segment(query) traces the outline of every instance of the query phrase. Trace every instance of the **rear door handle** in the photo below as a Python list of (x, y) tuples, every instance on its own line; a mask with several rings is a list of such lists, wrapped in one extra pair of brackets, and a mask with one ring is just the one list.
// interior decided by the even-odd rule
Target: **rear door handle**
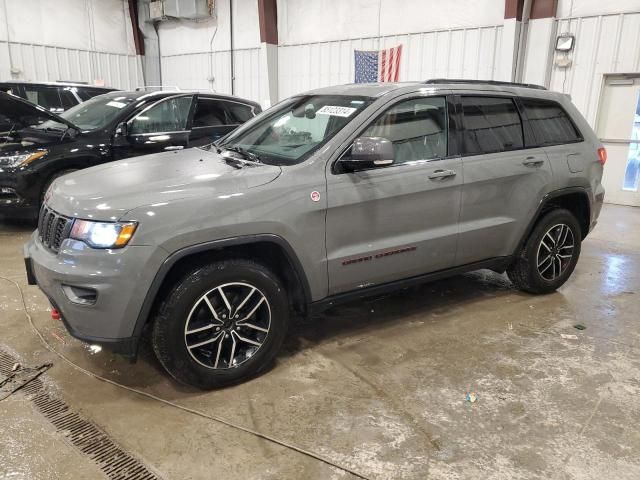
[(433, 173), (428, 176), (428, 178), (433, 180), (438, 179), (446, 178), (448, 177), (452, 177), (456, 175), (456, 172), (452, 170), (446, 170), (438, 169), (440, 170), (435, 170)]
[(542, 165), (544, 162), (544, 160), (532, 156), (529, 156), (522, 162), (524, 166), (529, 166), (533, 167)]
[(163, 149), (166, 151), (180, 150), (184, 149), (184, 146), (168, 146)]

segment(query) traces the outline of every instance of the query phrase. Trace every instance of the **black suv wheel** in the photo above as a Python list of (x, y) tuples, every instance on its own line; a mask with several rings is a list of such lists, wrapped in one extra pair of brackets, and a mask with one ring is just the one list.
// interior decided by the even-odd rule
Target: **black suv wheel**
[(152, 337), (153, 348), (160, 362), (175, 379), (186, 384), (205, 389), (221, 387), (242, 381), (257, 374), (269, 365), (282, 345), (288, 324), (289, 311), (286, 293), (277, 277), (264, 266), (249, 260), (223, 260), (192, 270), (176, 283), (167, 297), (160, 306), (153, 326)]
[(580, 254), (582, 237), (580, 226), (574, 215), (566, 209), (557, 209), (546, 214), (537, 224), (531, 233), (521, 253), (507, 271), (509, 277), (516, 287), (526, 292), (539, 294), (552, 292), (564, 284), (573, 272)]

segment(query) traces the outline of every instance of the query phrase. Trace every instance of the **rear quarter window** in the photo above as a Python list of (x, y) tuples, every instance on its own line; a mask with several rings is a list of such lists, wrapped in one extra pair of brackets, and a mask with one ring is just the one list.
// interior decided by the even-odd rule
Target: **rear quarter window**
[(547, 100), (526, 98), (521, 98), (521, 103), (527, 118), (536, 138), (536, 146), (547, 146), (578, 142), (582, 140), (582, 136), (565, 110), (556, 102)]
[(248, 105), (232, 102), (223, 102), (227, 110), (230, 122), (234, 124), (240, 124), (245, 122), (251, 119), (254, 115), (252, 107)]
[(199, 97), (197, 100), (196, 108), (193, 121), (193, 128), (204, 127), (222, 126), (228, 124), (227, 115), (224, 108), (223, 103), (216, 99), (204, 97)]

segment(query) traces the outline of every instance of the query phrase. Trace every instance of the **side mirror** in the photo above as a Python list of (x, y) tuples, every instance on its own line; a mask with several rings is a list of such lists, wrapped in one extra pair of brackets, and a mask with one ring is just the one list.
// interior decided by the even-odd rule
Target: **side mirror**
[(348, 171), (354, 171), (379, 167), (390, 165), (394, 163), (394, 151), (392, 142), (385, 138), (381, 137), (359, 137), (354, 142), (352, 147), (350, 156), (340, 160), (340, 164)]
[(121, 147), (129, 145), (128, 132), (128, 126), (126, 122), (121, 122), (123, 123), (118, 124), (116, 128), (114, 133), (113, 144), (114, 147)]
[(127, 137), (128, 133), (128, 126), (126, 122), (120, 122), (122, 123), (118, 124), (115, 130), (115, 136), (118, 137)]

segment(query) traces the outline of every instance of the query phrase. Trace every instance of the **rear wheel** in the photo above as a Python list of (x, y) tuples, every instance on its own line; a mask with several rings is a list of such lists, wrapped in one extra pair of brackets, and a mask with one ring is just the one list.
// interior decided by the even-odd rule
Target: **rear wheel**
[(288, 324), (289, 310), (286, 294), (278, 278), (264, 266), (249, 260), (225, 260), (192, 270), (176, 283), (165, 301), (161, 304), (153, 326), (152, 341), (155, 353), (166, 370), (178, 381), (203, 389), (215, 388), (240, 382), (257, 374), (268, 366), (282, 345)]
[(531, 233), (521, 253), (507, 271), (509, 277), (516, 287), (530, 293), (549, 293), (554, 291), (566, 282), (572, 273), (577, 263), (581, 249), (581, 231), (579, 223), (573, 214), (565, 209), (557, 209), (546, 214), (538, 223)]

